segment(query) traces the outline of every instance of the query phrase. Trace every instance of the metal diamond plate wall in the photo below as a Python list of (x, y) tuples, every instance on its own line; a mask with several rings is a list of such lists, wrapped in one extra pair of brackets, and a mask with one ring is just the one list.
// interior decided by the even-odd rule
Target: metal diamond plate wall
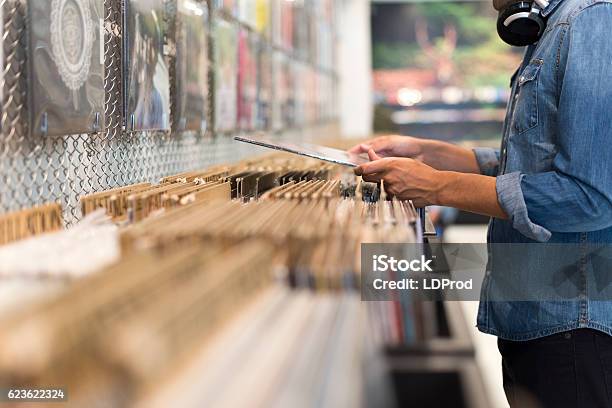
[[(66, 224), (71, 225), (80, 218), (79, 197), (92, 192), (143, 181), (156, 182), (164, 176), (209, 166), (216, 163), (236, 161), (252, 153), (252, 147), (238, 145), (231, 137), (192, 132), (127, 132), (123, 130), (122, 115), (121, 25), (121, 0), (105, 0), (105, 42), (104, 46), (105, 76), (105, 106), (107, 131), (94, 135), (68, 135), (57, 137), (31, 137), (28, 132), (27, 91), (28, 84), (25, 24), (27, 5), (25, 0), (0, 0), (3, 27), (2, 38), (4, 61), (2, 81), (2, 100), (0, 144), (0, 213), (47, 202), (58, 202), (63, 205)], [(300, 131), (282, 133), (279, 138), (301, 138), (305, 134)], [(213, 117), (209, 110), (208, 117)]]

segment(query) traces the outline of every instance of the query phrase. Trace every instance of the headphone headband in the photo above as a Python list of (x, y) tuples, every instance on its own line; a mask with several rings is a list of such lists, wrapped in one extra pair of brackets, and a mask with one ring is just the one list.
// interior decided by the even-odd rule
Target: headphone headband
[(525, 1), (518, 1), (501, 10), (498, 17), (497, 26), (498, 33), (502, 40), (511, 45), (518, 46), (525, 46), (533, 44), (539, 41), (546, 27), (546, 21), (541, 15), (541, 4), (548, 6), (547, 0), (536, 0), (532, 3)]

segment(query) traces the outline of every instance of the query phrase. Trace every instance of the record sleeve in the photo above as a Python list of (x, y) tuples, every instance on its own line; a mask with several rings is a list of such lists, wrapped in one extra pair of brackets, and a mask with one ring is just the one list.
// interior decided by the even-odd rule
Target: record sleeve
[(274, 96), (271, 103), (272, 118), (271, 123), (272, 130), (277, 131), (283, 128), (282, 100), (285, 96), (281, 88), (282, 78), (282, 58), (283, 56), (281, 52), (273, 49), (272, 52), (272, 80), (274, 92)]
[(274, 121), (273, 126), (274, 130), (280, 130), (284, 128), (293, 128), (296, 124), (296, 95), (294, 89), (294, 71), (288, 57), (278, 50), (274, 54), (274, 79), (275, 83), (274, 112)]
[(256, 14), (255, 29), (261, 34), (268, 37), (270, 33), (270, 22), (271, 18), (270, 16), (271, 12), (270, 8), (271, 4), (271, 0), (256, 0)]
[(300, 127), (304, 126), (306, 122), (306, 97), (307, 75), (307, 70), (305, 65), (301, 62), (296, 62), (288, 66), (293, 76), (292, 87), (290, 92), (294, 97), (294, 117), (293, 119), (295, 126)]
[(294, 44), (294, 7), (293, 2), (279, 0), (279, 4), (280, 30), (280, 45), (286, 50), (293, 50)]
[(239, 39), (238, 98), (238, 121), (240, 130), (251, 130), (255, 128), (256, 112), (257, 82), (257, 64), (255, 52), (256, 45), (254, 39), (250, 37), (248, 31), (244, 30), (240, 30)]
[(175, 107), (175, 124), (177, 130), (205, 131), (207, 127), (207, 116), (209, 87), (208, 80), (208, 11), (204, 3), (196, 2), (192, 0), (178, 0), (177, 7), (176, 34), (176, 84)]
[(165, 23), (165, 7), (164, 0), (125, 0), (124, 27), (124, 52), (125, 108), (126, 128), (131, 131), (158, 130), (170, 130), (169, 116), (170, 112), (170, 82), (168, 64), (164, 52), (166, 30)]
[(28, 1), (28, 24), (30, 75), (29, 96), (30, 134), (40, 136), (54, 136), (72, 134), (93, 133), (104, 130), (104, 0), (48, 0), (46, 1)]
[(221, 10), (229, 14), (230, 15), (234, 16), (238, 13), (237, 6), (238, 0), (212, 0), (213, 2), (213, 7), (216, 9)]
[(256, 115), (257, 113), (256, 128), (259, 130), (270, 129), (272, 118), (272, 92), (273, 86), (271, 49), (265, 41), (259, 41), (257, 49), (257, 104)]
[(215, 45), (215, 129), (220, 132), (227, 132), (236, 129), (237, 117), (237, 105), (238, 101), (237, 94), (238, 58), (238, 31), (236, 25), (221, 19), (215, 19), (214, 29)]
[(238, 4), (239, 4), (239, 8), (238, 17), (241, 22), (248, 26), (252, 28), (256, 28), (257, 18), (257, 0), (240, 0)]

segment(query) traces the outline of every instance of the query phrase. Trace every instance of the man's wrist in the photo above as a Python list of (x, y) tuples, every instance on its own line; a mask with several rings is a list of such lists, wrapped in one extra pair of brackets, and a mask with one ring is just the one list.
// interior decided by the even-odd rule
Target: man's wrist
[(436, 171), (436, 179), (434, 183), (433, 194), (431, 199), (432, 205), (447, 206), (453, 206), (452, 199), (455, 195), (453, 192), (460, 183), (461, 173), (449, 171)]
[(440, 150), (443, 148), (443, 144), (438, 141), (429, 139), (421, 139), (419, 145), (420, 151), (418, 157), (424, 163), (434, 167), (436, 160), (436, 156), (440, 154)]

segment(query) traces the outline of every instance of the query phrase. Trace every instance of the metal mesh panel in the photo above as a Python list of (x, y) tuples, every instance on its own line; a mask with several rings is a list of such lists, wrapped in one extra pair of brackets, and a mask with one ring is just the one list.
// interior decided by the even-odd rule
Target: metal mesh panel
[[(217, 137), (196, 132), (125, 132), (122, 125), (121, 12), (122, 0), (105, 0), (105, 59), (106, 75), (105, 82), (107, 131), (94, 135), (68, 135), (60, 137), (31, 137), (28, 133), (26, 27), (26, 0), (0, 0), (3, 13), (3, 47), (4, 55), (3, 90), (0, 144), (0, 213), (47, 202), (58, 202), (63, 205), (65, 223), (70, 226), (80, 218), (79, 197), (92, 192), (144, 181), (157, 182), (161, 177), (218, 163), (236, 161), (253, 152), (253, 148), (236, 144), (229, 136)], [(301, 132), (284, 133), (280, 138), (301, 137)]]

